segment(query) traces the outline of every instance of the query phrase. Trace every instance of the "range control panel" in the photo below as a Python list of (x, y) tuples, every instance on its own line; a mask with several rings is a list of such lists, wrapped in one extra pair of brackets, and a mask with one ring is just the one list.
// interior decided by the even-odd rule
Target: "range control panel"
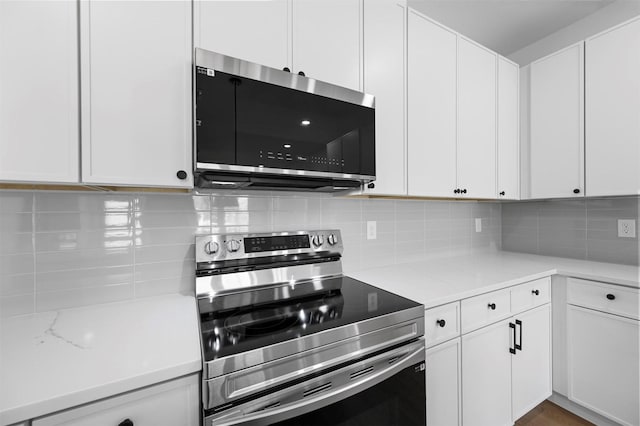
[(196, 237), (196, 262), (206, 262), (232, 260), (247, 258), (308, 253), (323, 252), (342, 253), (343, 249), (341, 234), (339, 230), (323, 230), (321, 231), (304, 231), (252, 234), (218, 234)]

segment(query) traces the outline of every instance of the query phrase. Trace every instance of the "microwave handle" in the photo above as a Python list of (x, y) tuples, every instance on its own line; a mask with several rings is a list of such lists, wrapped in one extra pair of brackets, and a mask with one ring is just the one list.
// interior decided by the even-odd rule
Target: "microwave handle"
[[(258, 411), (244, 415), (241, 405), (236, 408), (237, 415), (216, 419), (210, 418), (205, 420), (205, 426), (230, 426), (239, 424), (257, 426), (269, 425), (284, 420), (295, 417), (345, 399), (380, 383), (399, 372), (410, 366), (425, 360), (424, 339), (413, 343), (410, 347), (398, 348), (405, 356), (394, 362), (389, 361), (389, 365), (370, 375), (364, 375), (360, 378), (326, 392), (319, 391), (316, 396), (303, 399), (271, 409)], [(393, 359), (398, 350), (377, 356)], [(302, 383), (291, 388), (304, 388), (309, 383)], [(322, 375), (317, 381), (322, 384)], [(407, 349), (411, 352), (406, 353)]]

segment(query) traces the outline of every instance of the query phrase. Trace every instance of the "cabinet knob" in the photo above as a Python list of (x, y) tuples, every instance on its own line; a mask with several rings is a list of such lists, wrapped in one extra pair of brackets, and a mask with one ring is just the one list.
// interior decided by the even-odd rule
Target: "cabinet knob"
[(305, 73), (303, 71), (299, 71), (298, 74), (298, 75), (303, 76), (305, 76)]
[(575, 194), (579, 194), (580, 193), (580, 189), (577, 188), (573, 190), (574, 195)]
[(441, 327), (445, 327), (446, 323), (447, 322), (443, 319), (441, 319), (436, 321), (437, 325)]
[(454, 191), (453, 192), (457, 194), (461, 192), (461, 190), (459, 189), (454, 189)]
[(499, 194), (499, 195), (504, 196), (505, 196), (505, 191), (501, 191)]
[(183, 170), (179, 170), (176, 174), (179, 179), (183, 180), (187, 178), (187, 172)]
[(463, 189), (460, 191), (464, 194), (468, 193), (467, 192), (467, 189)]
[(134, 422), (127, 418), (121, 422), (120, 422), (118, 426), (134, 426)]
[(489, 305), (488, 303), (488, 308), (492, 310), (495, 310), (496, 308), (496, 304), (494, 303), (490, 303)]
[(284, 66), (283, 71), (290, 72), (291, 72), (290, 68), (289, 67), (285, 67)]
[(374, 189), (375, 188), (375, 184), (372, 182), (373, 183), (370, 183), (366, 186), (370, 189)]
[(536, 295), (537, 296), (538, 296), (540, 292), (539, 291), (538, 289), (534, 289), (536, 290), (532, 290), (532, 294)]
[(615, 295), (611, 294), (607, 294), (606, 297), (609, 300), (615, 300)]

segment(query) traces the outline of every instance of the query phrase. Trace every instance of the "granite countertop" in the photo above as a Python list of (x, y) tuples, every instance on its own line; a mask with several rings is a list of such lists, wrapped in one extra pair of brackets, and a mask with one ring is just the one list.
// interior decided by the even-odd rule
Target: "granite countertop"
[(558, 274), (640, 288), (640, 268), (636, 266), (622, 265), (534, 255), (502, 251), (464, 255), (369, 269), (348, 274), (352, 277), (424, 304), (428, 308), (548, 276)]
[(0, 426), (15, 423), (200, 371), (202, 365), (197, 311), (194, 297), (176, 294), (16, 317), (3, 319), (0, 328)]

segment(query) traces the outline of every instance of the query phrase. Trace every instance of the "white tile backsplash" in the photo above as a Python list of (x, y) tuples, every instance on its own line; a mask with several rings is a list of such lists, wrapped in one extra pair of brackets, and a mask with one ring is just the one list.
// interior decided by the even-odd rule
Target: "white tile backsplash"
[[(139, 194), (38, 191), (0, 191), (0, 316), (4, 317), (42, 311), (172, 293), (192, 293), (194, 289), (194, 236), (219, 232), (268, 232), (296, 229), (336, 228), (341, 230), (345, 247), (343, 262), (346, 273), (366, 268), (472, 251), (500, 248), (501, 239), (501, 206), (495, 203), (348, 198), (322, 194), (263, 192), (228, 192), (213, 194)], [(377, 221), (377, 240), (366, 240), (366, 220)], [(483, 217), (483, 233), (475, 234), (473, 225), (475, 217)]]

